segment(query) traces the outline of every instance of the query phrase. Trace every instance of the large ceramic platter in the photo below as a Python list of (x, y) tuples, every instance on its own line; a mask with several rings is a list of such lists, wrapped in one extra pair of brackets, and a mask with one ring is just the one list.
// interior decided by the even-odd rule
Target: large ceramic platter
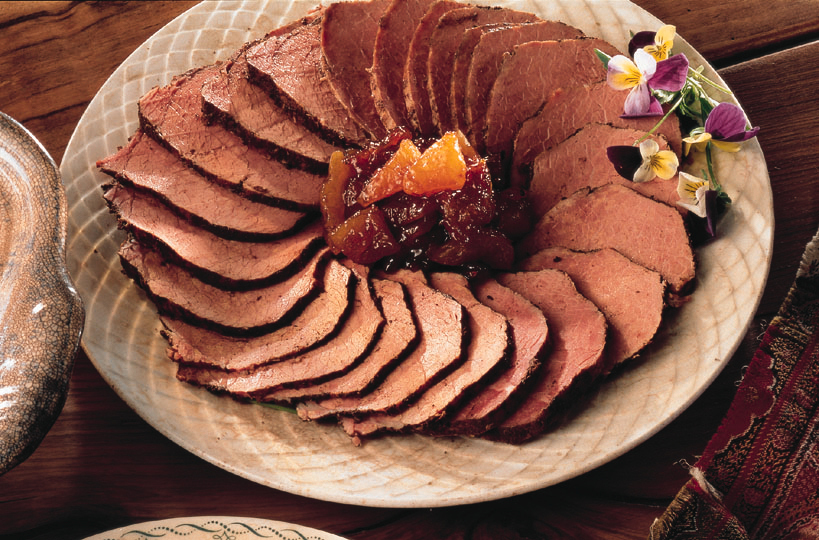
[[(575, 416), (560, 428), (521, 447), (464, 438), (430, 438), (416, 435), (384, 437), (355, 448), (340, 428), (303, 423), (291, 413), (235, 402), (176, 381), (174, 365), (167, 360), (158, 317), (140, 290), (122, 275), (116, 253), (123, 236), (102, 200), (100, 185), (107, 179), (95, 169), (95, 161), (116, 151), (137, 128), (137, 100), (142, 94), (190, 68), (228, 57), (239, 45), (305, 13), (317, 0), (273, 0), (266, 2), (205, 2), (178, 17), (141, 46), (114, 72), (84, 113), (70, 142), (61, 168), (70, 208), (68, 251), (68, 267), (88, 307), (83, 345), (92, 362), (117, 393), (152, 426), (189, 451), (229, 471), (268, 486), (309, 497), (351, 504), (393, 507), (427, 507), (464, 504), (512, 496), (561, 482), (609, 461), (645, 440), (677, 416), (712, 382), (736, 348), (756, 308), (766, 280), (771, 255), (773, 214), (770, 185), (763, 156), (755, 140), (747, 143), (739, 154), (719, 154), (716, 171), (735, 204), (721, 224), (720, 239), (699, 250), (698, 288), (691, 301), (671, 316), (650, 350), (588, 398)], [(568, 22), (625, 50), (630, 31), (660, 28), (661, 22), (635, 5), (623, 0), (512, 0), (493, 2)], [(678, 38), (678, 48), (716, 80), (720, 80), (699, 55)]]

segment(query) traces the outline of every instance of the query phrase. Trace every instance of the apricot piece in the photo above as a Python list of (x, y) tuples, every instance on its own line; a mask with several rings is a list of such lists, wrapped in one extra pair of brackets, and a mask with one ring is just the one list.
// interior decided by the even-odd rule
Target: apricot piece
[(411, 168), (405, 178), (403, 189), (406, 193), (414, 195), (429, 195), (446, 190), (456, 190), (462, 188), (466, 180), (466, 164), (456, 132), (448, 132), (424, 151)]
[(460, 146), (461, 152), (467, 162), (476, 162), (481, 160), (481, 156), (469, 142), (465, 135), (459, 130), (456, 130), (455, 134), (458, 140)]
[(356, 169), (346, 161), (343, 151), (336, 151), (331, 154), (328, 176), (322, 186), (320, 193), (320, 207), (326, 230), (331, 231), (343, 222), (346, 216), (346, 207), (344, 196), (350, 180), (356, 176)]
[(403, 139), (394, 155), (379, 169), (373, 175), (366, 184), (357, 199), (358, 203), (365, 207), (375, 202), (388, 197), (402, 190), (404, 184), (404, 180), (410, 169), (421, 156), (421, 152), (410, 139)]
[(378, 206), (369, 206), (353, 214), (331, 232), (328, 238), (328, 243), (336, 254), (342, 253), (355, 262), (366, 265), (374, 263), (381, 259), (396, 254), (401, 248), (390, 230), (383, 212)]
[(403, 128), (397, 128), (389, 133), (386, 139), (379, 143), (374, 143), (355, 153), (353, 163), (362, 175), (370, 177), (376, 170), (384, 165), (399, 147), (402, 140), (411, 139), (411, 132)]

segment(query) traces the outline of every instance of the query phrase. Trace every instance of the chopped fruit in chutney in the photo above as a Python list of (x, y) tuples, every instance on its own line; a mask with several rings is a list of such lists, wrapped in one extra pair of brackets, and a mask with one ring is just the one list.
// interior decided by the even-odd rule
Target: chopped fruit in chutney
[(403, 139), (395, 153), (384, 166), (377, 170), (366, 184), (357, 199), (360, 204), (366, 206), (401, 191), (406, 191), (405, 183), (411, 169), (421, 156), (421, 152), (410, 139)]
[(328, 243), (335, 254), (343, 254), (359, 264), (379, 264), (386, 267), (442, 265), (446, 266), (509, 269), (515, 261), (511, 240), (524, 235), (532, 227), (532, 216), (522, 196), (510, 191), (496, 191), (486, 161), (479, 156), (460, 132), (448, 132), (436, 141), (412, 141), (409, 131), (398, 129), (391, 132), (384, 141), (359, 151), (335, 152), (330, 161), (329, 173), (321, 192), (321, 207)]
[(466, 181), (467, 165), (455, 132), (448, 132), (439, 140), (435, 142), (417, 158), (404, 178), (403, 189), (408, 194), (426, 196), (448, 190), (457, 190), (462, 188)]

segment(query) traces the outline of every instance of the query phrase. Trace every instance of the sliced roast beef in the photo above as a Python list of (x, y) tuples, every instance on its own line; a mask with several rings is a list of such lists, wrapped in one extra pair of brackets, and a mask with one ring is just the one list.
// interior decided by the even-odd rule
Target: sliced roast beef
[(695, 277), (695, 263), (687, 232), (680, 213), (672, 207), (644, 196), (629, 188), (616, 184), (609, 184), (593, 190), (583, 189), (560, 202), (541, 218), (532, 230), (517, 246), (519, 256), (526, 257), (548, 247), (562, 247), (582, 251), (591, 251), (608, 247), (615, 249), (636, 263), (660, 273), (667, 282), (671, 292), (678, 293)]
[(514, 345), (510, 367), (500, 374), (498, 378), (479, 390), (477, 394), (453, 411), (451, 415), (434, 426), (432, 433), (438, 435), (459, 435), (474, 436), (484, 433), (510, 414), (521, 399), (528, 385), (540, 367), (541, 359), (548, 353), (548, 325), (542, 310), (514, 291), (500, 284), (495, 279), (484, 279), (472, 286), (475, 296), (482, 303), (506, 317), (511, 327)]
[[(503, 53), (510, 49), (516, 44), (528, 41), (538, 41), (578, 37), (583, 35), (582, 31), (557, 21), (539, 21), (525, 24), (491, 24), (470, 29), (465, 32), (458, 48), (452, 79), (452, 87), (450, 93), (450, 105), (455, 125), (471, 139), (472, 126), (468, 123), (466, 108), (468, 85), (472, 84), (473, 95), (483, 95), (479, 104), (475, 104), (473, 115), (479, 116), (481, 125), (479, 129), (481, 133), (487, 97), (497, 73)], [(483, 74), (480, 79), (470, 80), (470, 70), (474, 60), (476, 64), (475, 74)], [(502, 30), (502, 34), (482, 41), (483, 34)], [(473, 97), (469, 101), (473, 101), (477, 98)]]
[(249, 291), (225, 291), (203, 282), (182, 267), (167, 262), (159, 252), (134, 241), (127, 241), (120, 247), (119, 256), (126, 273), (144, 289), (161, 313), (230, 335), (256, 335), (268, 332), (290, 322), (320, 291), (329, 251), (325, 248), (317, 252), (311, 261), (301, 270), (282, 282)]
[(638, 354), (653, 338), (660, 325), (664, 308), (665, 284), (658, 273), (636, 264), (618, 252), (609, 248), (588, 252), (580, 252), (557, 247), (542, 250), (519, 264), (520, 270), (533, 271), (549, 268), (562, 270), (570, 276), (580, 293), (594, 303), (605, 316), (609, 326), (609, 341), (606, 346), (607, 366), (612, 367)]
[(430, 136), (435, 134), (436, 128), (433, 121), (427, 82), (428, 73), (427, 68), (430, 46), (430, 39), (440, 18), (447, 12), (464, 7), (462, 3), (452, 0), (437, 0), (428, 9), (417, 26), (411, 40), (404, 70), (404, 94), (408, 117), (417, 134), (424, 136)]
[[(629, 92), (613, 90), (604, 80), (593, 84), (560, 89), (553, 93), (539, 113), (522, 123), (514, 142), (514, 152), (510, 172), (513, 177), (513, 184), (520, 185), (529, 178), (531, 171), (527, 171), (537, 155), (561, 142), (587, 124), (596, 123), (610, 124), (616, 127), (628, 127), (639, 130), (649, 131), (658, 121), (658, 117), (622, 118), (625, 99)], [(675, 114), (662, 123), (656, 133), (664, 138), (677, 154), (681, 154), (681, 135), (679, 121)]]
[(245, 370), (280, 361), (308, 352), (333, 338), (342, 327), (351, 310), (356, 280), (351, 271), (336, 261), (331, 259), (324, 276), (324, 290), (287, 326), (260, 336), (241, 338), (228, 336), (206, 329), (190, 325), (178, 319), (161, 317), (170, 346), (169, 357), (180, 364), (213, 367), (228, 371)]
[(427, 10), (435, 0), (393, 0), (381, 18), (375, 39), (372, 62), (371, 79), (371, 87), (375, 105), (383, 125), (389, 130), (399, 127), (410, 127), (404, 95), (404, 69), (410, 44), (416, 28)]
[(595, 38), (583, 38), (558, 41), (532, 41), (515, 46), (511, 52), (504, 53), (502, 63), (489, 95), (486, 110), (484, 133), (485, 152), (500, 157), (501, 163), (511, 159), (514, 138), (522, 122), (536, 114), (551, 94), (559, 88), (585, 84), (605, 79), (606, 71), (596, 54), (595, 48), (614, 56), (618, 51), (605, 41)]
[[(527, 42), (567, 39), (583, 36), (583, 31), (556, 21), (542, 21), (528, 25), (515, 25), (499, 28), (482, 36), (469, 54), (467, 71), (464, 78), (464, 132), (480, 151), (485, 150), (484, 137), (485, 118), (493, 83), (498, 75), (505, 53), (512, 51), (515, 46)], [(515, 83), (519, 85), (531, 76), (527, 74), (524, 79)]]
[(162, 201), (176, 213), (190, 220), (195, 224), (225, 238), (259, 241), (270, 240), (291, 234), (311, 218), (308, 214), (275, 207), (253, 201), (209, 180), (189, 167), (177, 156), (138, 130), (128, 143), (115, 154), (97, 162), (97, 166), (104, 172), (137, 189), (146, 191)]
[(441, 16), (430, 38), (427, 66), (427, 83), (433, 122), (436, 126), (438, 133), (442, 134), (455, 128), (451, 114), (450, 97), (456, 54), (465, 30), (473, 27), (491, 23), (518, 23), (537, 21), (536, 15), (504, 8), (476, 6), (470, 6), (450, 11)]
[(486, 24), (466, 29), (463, 33), (455, 54), (449, 98), (450, 112), (454, 127), (466, 134), (468, 130), (466, 126), (464, 104), (466, 93), (466, 85), (473, 52), (481, 37), (484, 34), (503, 27), (516, 26), (512, 24), (497, 23), (499, 24)]
[(211, 117), (239, 134), (247, 143), (264, 148), (277, 158), (292, 165), (316, 172), (325, 172), (332, 152), (339, 149), (293, 118), (293, 114), (285, 110), (272, 99), (267, 91), (249, 80), (246, 51), (244, 47), (234, 59), (226, 63), (217, 75), (206, 81), (202, 87), (203, 110)]
[(593, 303), (578, 293), (571, 279), (564, 272), (548, 269), (535, 272), (520, 272), (513, 274), (501, 274), (497, 280), (502, 284), (511, 288), (531, 301), (543, 311), (548, 321), (552, 345), (550, 353), (536, 376), (536, 380), (525, 398), (511, 415), (485, 435), (489, 438), (511, 443), (520, 443), (540, 434), (560, 418), (566, 406), (601, 375), (605, 366), (603, 351), (605, 346), (607, 329), (605, 318)]
[(322, 345), (288, 359), (257, 367), (248, 371), (235, 371), (227, 372), (222, 369), (180, 365), (176, 375), (181, 380), (219, 392), (226, 392), (242, 398), (253, 398), (270, 393), (279, 388), (317, 383), (348, 371), (367, 355), (378, 338), (384, 324), (384, 319), (373, 297), (366, 275), (360, 275), (357, 280), (355, 296), (351, 312), (336, 335)]
[(330, 141), (343, 145), (362, 145), (368, 140), (367, 135), (349, 115), (346, 109), (338, 100), (329, 83), (324, 76), (321, 64), (321, 17), (313, 22), (297, 28), (286, 35), (270, 37), (251, 47), (246, 54), (251, 80), (267, 89), (283, 107), (298, 114), (307, 125), (328, 137)]
[(368, 393), (358, 397), (332, 398), (323, 400), (311, 407), (310, 416), (314, 418), (334, 414), (356, 417), (376, 413), (398, 411), (458, 366), (464, 359), (469, 336), (466, 313), (462, 305), (450, 297), (430, 287), (420, 272), (401, 270), (389, 275), (390, 279), (400, 282), (406, 287), (411, 300), (421, 338), (419, 343), (409, 355), (387, 375), (385, 379)]
[(319, 219), (296, 234), (271, 242), (244, 242), (224, 239), (194, 225), (175, 214), (160, 201), (144, 193), (115, 184), (105, 192), (105, 199), (121, 220), (121, 225), (133, 234), (143, 243), (159, 248), (164, 256), (190, 269), (202, 280), (224, 288), (239, 289), (261, 286), (285, 279), (304, 266), (323, 243), (323, 227)]
[(465, 362), (440, 381), (426, 390), (406, 408), (396, 413), (377, 413), (360, 419), (344, 418), (341, 422), (347, 434), (357, 439), (382, 431), (422, 431), (431, 423), (440, 419), (457, 404), (470, 396), (479, 385), (508, 365), (508, 361), (513, 345), (510, 328), (505, 317), (477, 301), (468, 288), (467, 278), (459, 274), (447, 272), (430, 275), (430, 283), (436, 289), (451, 296), (465, 307), (469, 316), (470, 341)]
[(322, 22), (321, 41), (323, 65), (327, 79), (337, 97), (357, 122), (376, 140), (384, 139), (386, 132), (376, 109), (370, 85), (370, 71), (372, 67), (374, 46), (380, 20), (391, 0), (358, 0), (347, 2), (334, 2), (326, 8)]
[[(418, 334), (409, 305), (409, 300), (402, 285), (393, 281), (372, 279), (373, 286), (386, 323), (373, 350), (369, 352), (364, 360), (348, 372), (323, 382), (291, 388), (283, 388), (259, 394), (256, 398), (262, 401), (279, 402), (356, 395), (360, 395), (368, 391), (380, 382), (386, 374), (414, 348), (418, 341)], [(310, 419), (309, 413), (311, 402), (298, 403), (297, 411), (303, 419)]]
[(202, 99), (200, 90), (205, 81), (218, 75), (219, 66), (209, 66), (175, 77), (170, 84), (151, 90), (139, 100), (139, 115), (142, 128), (171, 149), (195, 169), (219, 182), (277, 206), (298, 209), (313, 209), (318, 207), (318, 198), (323, 177), (298, 169), (290, 169), (261, 150), (247, 145), (237, 135), (218, 124), (208, 123), (202, 111)]
[[(619, 184), (674, 207), (679, 211), (685, 211), (675, 203), (679, 200), (676, 177), (668, 180), (657, 178), (647, 182), (634, 182), (619, 175), (606, 155), (608, 146), (623, 145), (629, 146), (642, 137), (646, 136), (646, 132), (627, 128), (616, 128), (606, 124), (589, 124), (562, 142), (538, 155), (533, 164), (528, 196), (535, 214), (539, 216), (544, 214), (562, 199), (585, 187), (595, 188), (607, 184)], [(667, 142), (660, 137), (652, 136), (662, 149), (669, 149)]]

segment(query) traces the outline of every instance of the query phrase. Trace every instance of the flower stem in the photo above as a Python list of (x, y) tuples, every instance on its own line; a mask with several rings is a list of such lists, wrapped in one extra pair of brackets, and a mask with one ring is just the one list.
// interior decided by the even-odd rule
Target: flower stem
[(689, 77), (696, 79), (700, 81), (708, 84), (714, 88), (728, 95), (733, 95), (733, 93), (728, 89), (712, 81), (693, 68), (689, 67)]
[(714, 173), (712, 160), (711, 149), (711, 142), (709, 141), (706, 145), (705, 149), (707, 168), (708, 166), (708, 172), (710, 179), (711, 183), (716, 190), (720, 191), (720, 186), (718, 182)]
[(637, 146), (642, 142), (655, 133), (662, 123), (669, 118), (680, 105), (684, 99), (684, 95), (681, 94), (680, 96), (662, 118), (648, 131), (633, 144), (633, 146)]

